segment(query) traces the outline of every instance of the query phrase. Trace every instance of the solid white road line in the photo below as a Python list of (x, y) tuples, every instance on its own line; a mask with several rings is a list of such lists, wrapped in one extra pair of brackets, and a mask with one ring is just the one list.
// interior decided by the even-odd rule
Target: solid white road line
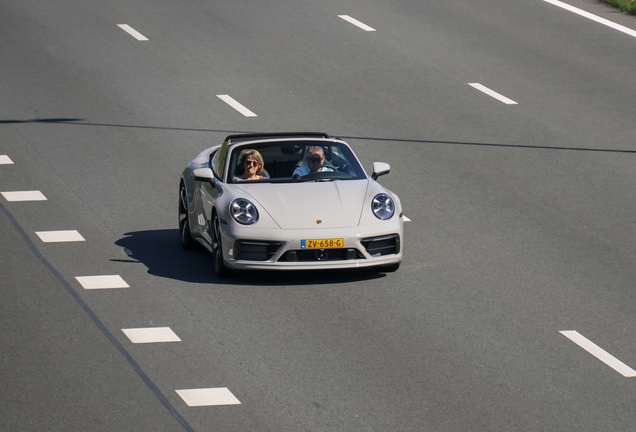
[(636, 377), (636, 371), (628, 366), (577, 332), (572, 330), (559, 332), (600, 360), (621, 374), (626, 377)]
[(130, 26), (126, 24), (118, 24), (119, 27), (140, 41), (148, 41), (148, 38), (147, 38), (143, 35), (134, 29)]
[(153, 328), (136, 328), (122, 329), (122, 332), (129, 338), (132, 343), (150, 343), (173, 342), (179, 342), (182, 340), (168, 327), (155, 327)]
[(486, 87), (479, 83), (468, 83), (469, 85), (482, 92), (506, 104), (516, 104), (518, 103)]
[(338, 15), (338, 17), (366, 31), (375, 31), (377, 30), (361, 22), (354, 18), (353, 18), (348, 15)]
[(636, 37), (636, 31), (598, 16), (585, 11), (570, 5), (557, 0), (543, 0), (546, 2), (554, 5), (589, 19), (624, 33), (633, 37)]
[(228, 405), (233, 405), (240, 404), (240, 401), (226, 388), (203, 388), (201, 389), (191, 389), (175, 390), (188, 406), (192, 407), (199, 406)]
[(74, 278), (81, 284), (84, 289), (106, 289), (125, 288), (129, 288), (129, 285), (118, 275), (104, 275), (100, 276), (79, 276)]
[(245, 107), (234, 99), (228, 95), (216, 95), (218, 97), (240, 113), (247, 117), (256, 117), (257, 115)]
[(0, 164), (11, 164), (15, 163), (8, 157), (10, 156), (4, 155), (0, 155)]
[(41, 231), (35, 232), (40, 238), (44, 243), (53, 242), (71, 242), (86, 241), (77, 230), (61, 230), (59, 231)]
[(43, 201), (48, 199), (39, 191), (10, 191), (8, 192), (1, 192), (1, 193), (7, 201)]

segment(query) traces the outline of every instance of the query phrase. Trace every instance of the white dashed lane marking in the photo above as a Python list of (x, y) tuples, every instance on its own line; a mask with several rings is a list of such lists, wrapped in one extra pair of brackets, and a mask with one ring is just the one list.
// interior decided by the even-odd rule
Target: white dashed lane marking
[(48, 199), (39, 191), (9, 191), (7, 192), (1, 192), (1, 193), (7, 201), (43, 201)]
[(514, 101), (486, 87), (479, 83), (468, 83), (469, 85), (478, 90), (506, 104), (518, 104)]
[(228, 95), (217, 95), (217, 97), (224, 101), (230, 106), (242, 114), (246, 117), (256, 117), (257, 115), (248, 109), (230, 96)]
[(376, 31), (375, 29), (371, 27), (348, 15), (338, 15), (338, 17), (366, 31)]
[(226, 388), (202, 388), (200, 389), (191, 389), (175, 390), (188, 406), (192, 407), (205, 406), (228, 405), (233, 405), (240, 404), (240, 401)]
[(557, 0), (544, 0), (544, 1), (584, 17), (624, 33), (633, 37), (636, 37), (636, 31), (598, 16), (585, 11), (570, 5)]
[(147, 38), (127, 24), (118, 24), (119, 27), (140, 41), (148, 41), (148, 38)]
[(132, 343), (151, 343), (174, 342), (179, 342), (182, 340), (168, 327), (155, 327), (153, 328), (136, 328), (122, 329), (122, 332), (129, 338)]
[(0, 155), (0, 164), (12, 164), (15, 163), (11, 160), (9, 156), (5, 155)]
[(125, 288), (129, 288), (129, 285), (118, 275), (104, 275), (100, 276), (78, 276), (74, 278), (81, 284), (84, 289), (108, 289)]
[(36, 232), (36, 233), (44, 243), (54, 242), (71, 242), (86, 241), (83, 237), (78, 231), (74, 230), (62, 230), (60, 231), (40, 231)]
[(636, 377), (636, 371), (619, 360), (589, 340), (577, 332), (572, 330), (559, 332), (600, 360), (621, 374), (626, 377)]

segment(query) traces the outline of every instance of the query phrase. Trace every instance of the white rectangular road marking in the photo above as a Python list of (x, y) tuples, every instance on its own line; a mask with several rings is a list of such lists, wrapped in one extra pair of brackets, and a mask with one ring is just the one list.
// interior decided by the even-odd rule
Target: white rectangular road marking
[(626, 377), (636, 377), (636, 371), (625, 364), (586, 338), (577, 332), (572, 330), (559, 332), (600, 360), (621, 374)]
[(106, 289), (125, 288), (129, 288), (129, 285), (118, 275), (104, 275), (102, 276), (81, 276), (75, 277), (77, 281), (81, 284), (84, 289)]
[(1, 193), (7, 201), (43, 201), (48, 199), (39, 191), (10, 191), (8, 192), (1, 192)]
[(238, 102), (229, 95), (216, 95), (218, 97), (240, 113), (247, 117), (256, 117), (257, 115)]
[(4, 155), (0, 155), (0, 164), (13, 164), (13, 161), (8, 157), (10, 156)]
[(132, 343), (151, 343), (174, 342), (179, 342), (182, 340), (168, 327), (155, 327), (153, 328), (136, 328), (122, 329), (125, 335), (129, 338)]
[(636, 31), (598, 16), (585, 11), (570, 5), (557, 0), (543, 0), (549, 3), (574, 13), (619, 31), (636, 38)]
[(52, 242), (71, 242), (86, 241), (77, 230), (61, 230), (59, 231), (40, 231), (36, 232), (36, 233), (44, 243)]
[(202, 406), (229, 405), (240, 404), (240, 401), (226, 388), (204, 388), (200, 389), (191, 389), (175, 390), (189, 407)]
[(488, 88), (479, 83), (468, 83), (469, 85), (482, 92), (506, 104), (516, 104), (518, 103)]
[(338, 15), (338, 17), (366, 31), (376, 31), (375, 29), (361, 22), (356, 19), (351, 17), (348, 15)]
[(118, 24), (119, 27), (140, 41), (148, 41), (148, 38), (147, 38), (143, 35), (134, 29), (130, 26), (126, 24)]

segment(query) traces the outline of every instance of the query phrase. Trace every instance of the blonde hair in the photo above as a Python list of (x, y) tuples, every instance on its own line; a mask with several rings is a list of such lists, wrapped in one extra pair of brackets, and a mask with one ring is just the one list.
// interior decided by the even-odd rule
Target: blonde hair
[(245, 162), (249, 156), (253, 156), (257, 161), (259, 164), (258, 170), (257, 170), (256, 174), (260, 174), (262, 171), (264, 167), (264, 161), (261, 155), (257, 150), (251, 149), (249, 150), (243, 150), (240, 155), (239, 160), (241, 166), (244, 166)]

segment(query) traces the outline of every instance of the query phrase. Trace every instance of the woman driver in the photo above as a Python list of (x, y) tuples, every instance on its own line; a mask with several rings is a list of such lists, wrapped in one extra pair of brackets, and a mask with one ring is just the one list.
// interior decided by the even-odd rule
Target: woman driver
[(233, 181), (249, 181), (265, 179), (268, 178), (259, 174), (263, 171), (264, 166), (264, 162), (260, 153), (256, 150), (250, 149), (252, 150), (244, 150), (241, 154), (239, 160), (240, 165), (243, 167), (244, 171), (242, 175), (233, 177)]

